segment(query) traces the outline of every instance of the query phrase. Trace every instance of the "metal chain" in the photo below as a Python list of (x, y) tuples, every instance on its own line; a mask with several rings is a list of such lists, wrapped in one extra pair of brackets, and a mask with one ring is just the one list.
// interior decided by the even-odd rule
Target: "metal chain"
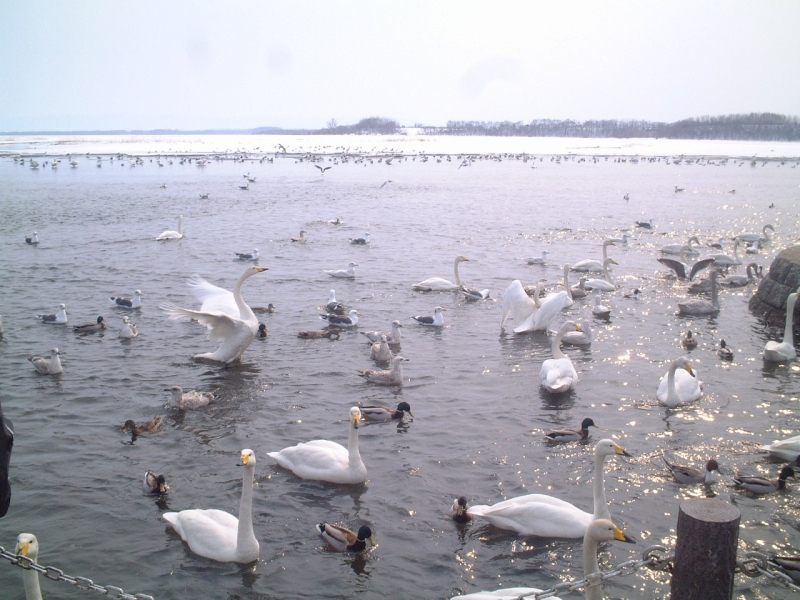
[(769, 560), (768, 556), (760, 552), (751, 551), (745, 553), (745, 559), (741, 560), (737, 560), (737, 566), (741, 572), (749, 577), (767, 576), (772, 582), (789, 589), (800, 592), (800, 587), (795, 584), (793, 579), (788, 575), (780, 570), (780, 565)]
[(68, 583), (82, 590), (88, 590), (102, 593), (110, 597), (125, 600), (155, 600), (151, 595), (137, 594), (133, 595), (125, 593), (121, 588), (113, 586), (103, 586), (95, 583), (90, 579), (82, 577), (74, 577), (66, 574), (61, 570), (55, 567), (39, 565), (27, 556), (9, 553), (0, 545), (0, 558), (5, 558), (14, 565), (27, 570), (33, 570), (49, 579)]

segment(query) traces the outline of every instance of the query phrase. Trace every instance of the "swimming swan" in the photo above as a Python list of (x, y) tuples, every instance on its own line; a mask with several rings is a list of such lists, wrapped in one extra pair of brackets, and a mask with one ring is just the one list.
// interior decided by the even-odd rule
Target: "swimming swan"
[(662, 377), (657, 390), (656, 396), (658, 400), (669, 408), (674, 408), (683, 403), (698, 400), (702, 395), (702, 384), (697, 378), (696, 374), (693, 370), (690, 362), (684, 357), (680, 357), (671, 363), (666, 375)]
[(583, 286), (588, 290), (613, 291), (617, 289), (608, 269), (609, 265), (618, 263), (610, 258), (604, 259), (603, 270), (604, 279), (588, 279)]
[(586, 272), (593, 271), (598, 272), (603, 270), (603, 265), (608, 258), (607, 253), (607, 247), (610, 245), (616, 245), (613, 240), (605, 240), (602, 245), (603, 260), (601, 261), (590, 259), (581, 260), (570, 267), (572, 271)]
[(449, 281), (443, 278), (439, 277), (430, 278), (413, 285), (412, 289), (420, 291), (457, 291), (461, 285), (461, 281), (458, 267), (460, 262), (464, 262), (470, 260), (463, 256), (457, 256), (454, 262), (454, 271), (455, 283)]
[(241, 464), (244, 468), (241, 499), (238, 519), (229, 513), (214, 509), (195, 509), (164, 513), (163, 517), (175, 530), (195, 554), (221, 562), (251, 563), (259, 558), (259, 544), (254, 534), (252, 520), (252, 504), (253, 482), (256, 460), (255, 452), (245, 448), (241, 453)]
[(594, 514), (586, 512), (567, 502), (549, 495), (533, 494), (512, 498), (493, 505), (474, 505), (466, 511), (471, 516), (484, 518), (493, 525), (502, 529), (513, 530), (520, 534), (547, 537), (578, 538), (584, 536), (591, 522), (600, 519), (609, 519), (610, 517), (604, 490), (603, 464), (606, 457), (618, 455), (631, 456), (622, 447), (609, 439), (602, 439), (595, 445), (594, 491)]
[(565, 392), (571, 389), (578, 380), (578, 376), (570, 359), (561, 351), (560, 346), (562, 338), (567, 331), (580, 331), (581, 327), (572, 321), (566, 321), (558, 331), (552, 342), (551, 348), (554, 358), (545, 360), (540, 371), (541, 384), (548, 392), (557, 393)]
[[(38, 557), (39, 547), (37, 538), (34, 534), (26, 533), (22, 533), (18, 535), (15, 553), (25, 556), (35, 563), (38, 562)], [(31, 569), (25, 569), (23, 576), (23, 580), (26, 600), (42, 600), (38, 572)]]
[(268, 452), (267, 455), (271, 457), (282, 467), (290, 470), (303, 479), (318, 480), (341, 484), (355, 484), (364, 483), (367, 479), (367, 471), (359, 453), (358, 442), (358, 430), (361, 419), (361, 413), (359, 407), (351, 407), (350, 412), (350, 421), (348, 449), (337, 443), (326, 440), (315, 440), (285, 448), (277, 452)]
[(258, 328), (258, 321), (254, 313), (244, 301), (241, 294), (241, 287), (246, 279), (268, 269), (254, 265), (247, 268), (238, 279), (232, 292), (218, 287), (197, 276), (189, 280), (189, 285), (202, 303), (199, 311), (182, 308), (170, 302), (161, 303), (160, 308), (169, 314), (170, 320), (197, 321), (209, 329), (208, 337), (211, 342), (221, 342), (217, 351), (195, 355), (196, 358), (228, 363), (238, 360), (254, 339)]
[(158, 241), (181, 239), (184, 237), (183, 234), (182, 223), (183, 225), (183, 216), (179, 214), (178, 226), (178, 230), (165, 230), (155, 238), (157, 242)]
[(764, 360), (776, 362), (780, 362), (792, 360), (796, 358), (796, 351), (794, 347), (793, 334), (793, 315), (795, 306), (800, 292), (794, 292), (788, 296), (786, 303), (786, 317), (783, 341), (781, 342), (767, 341), (764, 352)]

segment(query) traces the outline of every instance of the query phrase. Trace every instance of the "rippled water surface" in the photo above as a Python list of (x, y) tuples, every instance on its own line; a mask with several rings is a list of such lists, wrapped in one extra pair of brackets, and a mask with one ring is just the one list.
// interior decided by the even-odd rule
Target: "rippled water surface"
[[(636, 557), (650, 544), (673, 545), (679, 501), (710, 494), (735, 503), (742, 512), (741, 549), (790, 550), (800, 544), (798, 489), (755, 499), (733, 489), (730, 476), (738, 471), (778, 475), (759, 445), (800, 433), (798, 364), (766, 367), (760, 355), (765, 342), (783, 334), (766, 328), (746, 309), (754, 287), (722, 291), (719, 317), (687, 319), (674, 315), (687, 285), (665, 278), (657, 248), (697, 235), (703, 243), (774, 224), (773, 241), (752, 259), (767, 269), (776, 253), (797, 241), (800, 174), (796, 160), (679, 160), (665, 153), (655, 161), (617, 162), (616, 156), (478, 160), (459, 169), (462, 158), (337, 161), (323, 176), (310, 162), (279, 156), (273, 162), (213, 160), (203, 168), (167, 155), (146, 155), (136, 168), (104, 151), (99, 169), (96, 153), (35, 170), (0, 156), (0, 308), (6, 333), (0, 341), (0, 401), (17, 429), (12, 465), (13, 506), (0, 523), (0, 545), (13, 550), (17, 533), (30, 530), (40, 539), (40, 563), (157, 598), (447, 598), (459, 592), (527, 585), (543, 587), (582, 576), (581, 541), (527, 538), (477, 522), (457, 527), (446, 515), (455, 496), (479, 505), (541, 490), (591, 511), (592, 441), (611, 436), (635, 457), (606, 463), (606, 488), (612, 516), (639, 544), (608, 546), (601, 555), (605, 567)], [(629, 244), (610, 247), (618, 290), (602, 296), (613, 312), (609, 321), (592, 321), (596, 339), (590, 349), (566, 348), (581, 378), (573, 392), (556, 397), (539, 390), (538, 370), (551, 353), (547, 335), (500, 333), (502, 292), (514, 278), (558, 289), (563, 264), (600, 256), (602, 240), (628, 233)], [(274, 303), (277, 312), (258, 316), (269, 327), (269, 339), (254, 341), (238, 365), (227, 367), (195, 361), (193, 355), (214, 349), (200, 324), (170, 322), (158, 307), (164, 300), (197, 309), (185, 281), (195, 273), (229, 290), (245, 267), (233, 254), (257, 247), (266, 271), (246, 281), (242, 294), (251, 307)], [(193, 555), (161, 517), (163, 511), (215, 507), (237, 514), (242, 472), (235, 466), (242, 447), (257, 452), (254, 528), (262, 550), (256, 565), (221, 564)], [(395, 406), (404, 399), (413, 408), (414, 418), (360, 428), (359, 446), (370, 476), (367, 486), (343, 486), (300, 480), (272, 464), (264, 453), (320, 437), (346, 444), (348, 408), (357, 404)], [(348, 330), (339, 341), (297, 339), (297, 332), (323, 328), (318, 317), (332, 287), (339, 300), (360, 311), (360, 330), (388, 330), (393, 319), (402, 320), (406, 384), (400, 389), (369, 386), (354, 372), (374, 367), (363, 335)], [(689, 354), (706, 391), (700, 401), (670, 412), (654, 402), (658, 381), (682, 350), (678, 340), (690, 328), (700, 342)], [(330, 553), (313, 527), (320, 521), (371, 526), (378, 546), (360, 556)], [(455, 256), (467, 256), (459, 271), (466, 283), (492, 292), (488, 301), (468, 302), (454, 293), (412, 293), (411, 283), (433, 276), (452, 278)], [(677, 485), (667, 478), (659, 456), (699, 466), (714, 456), (725, 474), (711, 489)], [(667, 594), (668, 575), (642, 571), (605, 584), (608, 597), (653, 598)], [(168, 386), (220, 391), (217, 403), (183, 415), (165, 407)], [(545, 446), (541, 433), (555, 427), (576, 427), (587, 416), (599, 425), (588, 444)], [(125, 313), (107, 300), (137, 289), (145, 294), (143, 309), (131, 312), (141, 334), (130, 342), (116, 337)], [(63, 352), (64, 374), (38, 376), (25, 358), (56, 346)], [(141, 477), (148, 468), (164, 474), (173, 491), (163, 502), (142, 494)], [(161, 432), (132, 439), (118, 429), (127, 418), (142, 422), (160, 414), (166, 421)], [(22, 571), (0, 564), (0, 597), (22, 599)], [(778, 588), (739, 578), (737, 598), (789, 597)], [(445, 307), (445, 328), (424, 328), (408, 318)], [(43, 325), (35, 315), (53, 311), (66, 302), (71, 326)], [(105, 333), (77, 336), (70, 327), (100, 316), (110, 324)], [(43, 580), (45, 597), (86, 597), (66, 585)], [(186, 239), (165, 243), (153, 241), (158, 232), (174, 228), (182, 213)], [(555, 320), (591, 318), (590, 299), (578, 301)], [(333, 280), (322, 270), (345, 268), (349, 261), (358, 263), (356, 280)], [(733, 363), (720, 362), (714, 350), (723, 336), (736, 353)], [(373, 241), (366, 247), (348, 243), (369, 230)], [(652, 232), (634, 227), (636, 219), (655, 221)], [(525, 264), (547, 249), (547, 265)], [(37, 247), (23, 241), (35, 229), (41, 241)], [(7, 152), (37, 153), (35, 148), (7, 146)], [(636, 287), (643, 291), (639, 300), (623, 297)], [(306, 244), (289, 241), (305, 228)], [(240, 190), (247, 172), (257, 180)]]

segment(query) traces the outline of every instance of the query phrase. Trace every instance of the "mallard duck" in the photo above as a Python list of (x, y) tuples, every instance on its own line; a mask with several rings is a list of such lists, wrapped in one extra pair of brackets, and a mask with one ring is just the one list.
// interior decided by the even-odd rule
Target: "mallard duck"
[(454, 263), (454, 283), (440, 277), (433, 277), (412, 285), (412, 290), (423, 291), (457, 291), (461, 286), (461, 281), (459, 273), (459, 263), (469, 261), (469, 259), (463, 256), (456, 256)]
[(552, 431), (545, 434), (545, 438), (550, 442), (558, 443), (582, 440), (587, 440), (589, 433), (588, 427), (597, 427), (592, 418), (586, 418), (582, 421), (580, 430), (570, 430), (568, 429)]
[(697, 339), (693, 337), (692, 331), (688, 330), (687, 332), (681, 340), (681, 346), (686, 350), (691, 350), (696, 348), (698, 344)]
[(55, 324), (65, 324), (69, 321), (66, 312), (66, 306), (63, 302), (59, 305), (59, 309), (56, 314), (38, 315), (38, 316), (44, 323)]
[(119, 337), (125, 339), (131, 339), (138, 336), (138, 332), (136, 324), (130, 322), (130, 318), (127, 316), (123, 316), (123, 325), (119, 332)]
[[(25, 556), (33, 562), (37, 564), (39, 548), (38, 541), (34, 534), (26, 533), (22, 533), (18, 535), (15, 553), (20, 555)], [(39, 581), (39, 573), (31, 569), (24, 569), (23, 580), (26, 600), (40, 600), (42, 599)]]
[(370, 358), (379, 363), (389, 362), (393, 356), (392, 350), (390, 349), (386, 335), (381, 335), (381, 341), (372, 343), (370, 353)]
[(472, 518), (467, 511), (469, 507), (465, 496), (461, 496), (453, 502), (450, 512), (451, 518), (457, 523), (463, 524), (470, 522)]
[(325, 541), (334, 549), (343, 552), (360, 552), (366, 549), (366, 541), (368, 540), (372, 546), (376, 546), (370, 527), (366, 525), (360, 527), (357, 534), (341, 526), (325, 523), (321, 523), (316, 526), (317, 530)]
[(447, 310), (439, 306), (435, 307), (433, 316), (414, 316), (410, 317), (422, 325), (440, 327), (444, 325), (444, 320), (442, 312)]
[(88, 323), (79, 325), (73, 327), (73, 331), (80, 333), (85, 333), (96, 332), (101, 331), (105, 329), (105, 325), (104, 320), (102, 316), (98, 316), (96, 322), (92, 323)]
[(338, 340), (340, 337), (340, 332), (335, 330), (330, 330), (326, 331), (304, 331), (298, 332), (298, 337), (304, 339), (313, 339), (328, 338), (332, 340)]
[(137, 309), (141, 308), (142, 304), (141, 299), (145, 295), (139, 290), (135, 290), (133, 297), (110, 297), (109, 299), (113, 305), (120, 308)]
[(152, 471), (148, 470), (144, 475), (143, 484), (143, 489), (145, 494), (154, 495), (164, 495), (169, 493), (169, 489), (166, 483), (164, 475), (158, 475)]
[(202, 392), (191, 390), (184, 392), (182, 388), (176, 385), (163, 390), (171, 392), (170, 405), (181, 410), (191, 410), (210, 404), (216, 397), (216, 391)]
[(324, 320), (331, 326), (345, 328), (356, 327), (358, 324), (358, 317), (361, 313), (354, 309), (349, 311), (348, 316), (342, 316), (334, 314), (319, 315), (320, 319)]
[(717, 354), (721, 359), (726, 360), (733, 360), (734, 356), (733, 352), (727, 345), (726, 341), (723, 339), (721, 339), (719, 349), (717, 350)]
[(267, 307), (251, 307), (252, 311), (257, 314), (270, 314), (274, 313), (276, 309), (272, 303), (269, 303)]
[(413, 417), (410, 406), (407, 402), (403, 401), (398, 404), (396, 409), (392, 409), (387, 407), (373, 406), (364, 406), (360, 407), (363, 418), (368, 421), (386, 421), (398, 419), (402, 419), (406, 413)]
[(734, 483), (738, 486), (756, 494), (765, 494), (777, 491), (782, 490), (786, 487), (786, 480), (790, 477), (797, 479), (794, 469), (791, 465), (786, 465), (781, 469), (778, 479), (773, 480), (762, 476), (735, 476)]
[(401, 331), (402, 325), (399, 320), (392, 321), (392, 332), (368, 331), (367, 332), (361, 331), (360, 333), (366, 336), (368, 340), (372, 343), (380, 341), (382, 335), (386, 337), (389, 344), (399, 344), (401, 341)]
[(348, 444), (347, 448), (337, 443), (327, 440), (315, 440), (288, 447), (276, 452), (268, 452), (267, 455), (274, 459), (280, 466), (292, 471), (296, 475), (304, 479), (326, 481), (339, 484), (359, 484), (367, 481), (367, 470), (360, 456), (358, 445), (358, 431), (362, 413), (358, 407), (351, 407), (350, 412), (350, 422)]
[(131, 432), (132, 434), (139, 435), (143, 433), (151, 433), (159, 431), (162, 424), (163, 418), (159, 416), (138, 425), (132, 420), (127, 420), (119, 430), (123, 432)]
[(57, 347), (51, 350), (51, 356), (49, 360), (39, 356), (30, 355), (27, 358), (32, 364), (38, 373), (51, 375), (63, 373), (63, 370), (59, 356), (61, 354)]
[(672, 362), (668, 371), (661, 379), (656, 393), (657, 399), (669, 408), (676, 408), (679, 404), (698, 400), (702, 395), (702, 384), (697, 378), (690, 362), (684, 357), (680, 357)]
[(260, 323), (258, 327), (258, 329), (255, 335), (256, 338), (262, 338), (260, 339), (266, 338), (268, 334), (266, 325), (264, 323)]
[(408, 360), (401, 356), (395, 355), (391, 361), (391, 368), (387, 370), (374, 370), (370, 369), (361, 371), (356, 371), (359, 376), (367, 380), (368, 382), (380, 385), (403, 385), (403, 375), (402, 362)]
[(253, 481), (256, 462), (256, 455), (251, 449), (244, 449), (241, 453), (241, 461), (238, 465), (244, 467), (241, 498), (238, 518), (224, 511), (213, 509), (195, 509), (163, 513), (163, 517), (189, 546), (195, 554), (221, 562), (251, 563), (259, 558), (259, 544), (254, 534), (252, 524), (252, 503)]
[(676, 465), (669, 462), (662, 455), (662, 459), (676, 481), (683, 484), (694, 483), (702, 483), (709, 484), (713, 482), (713, 472), (722, 473), (716, 460), (712, 459), (708, 461), (704, 470), (700, 470), (695, 468)]

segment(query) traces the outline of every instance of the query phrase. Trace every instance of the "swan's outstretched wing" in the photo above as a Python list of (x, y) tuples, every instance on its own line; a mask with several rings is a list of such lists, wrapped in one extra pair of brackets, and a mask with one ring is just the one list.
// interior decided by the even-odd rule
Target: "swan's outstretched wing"
[(502, 329), (509, 313), (513, 313), (513, 318), (518, 327), (530, 316), (536, 311), (536, 305), (533, 299), (528, 296), (519, 280), (514, 280), (505, 291), (503, 295), (503, 304), (501, 324)]
[(198, 275), (193, 275), (187, 282), (193, 293), (201, 303), (200, 311), (211, 314), (218, 313), (222, 313), (237, 318), (241, 315), (237, 306), (232, 292), (214, 285), (210, 283)]
[(697, 261), (691, 268), (689, 275), (689, 281), (693, 281), (697, 273), (706, 268), (716, 260), (713, 258), (707, 258), (702, 260)]
[(173, 303), (169, 302), (165, 302), (160, 305), (161, 309), (168, 313), (170, 320), (185, 321), (195, 320), (204, 325), (209, 329), (208, 337), (210, 341), (215, 342), (222, 341), (236, 335), (240, 328), (241, 321), (233, 318), (226, 314), (191, 310), (179, 307)]
[(678, 278), (684, 280), (689, 278), (686, 272), (686, 265), (683, 263), (677, 260), (661, 257), (663, 258), (657, 258), (658, 261), (669, 268), (673, 270)]

